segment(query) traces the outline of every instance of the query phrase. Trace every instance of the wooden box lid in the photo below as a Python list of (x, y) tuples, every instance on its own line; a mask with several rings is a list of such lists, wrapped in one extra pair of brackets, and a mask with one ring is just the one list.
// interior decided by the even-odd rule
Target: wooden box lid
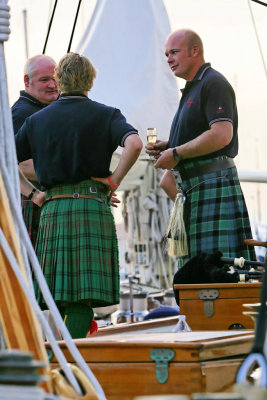
[(235, 298), (245, 298), (243, 299), (252, 298), (259, 299), (259, 291), (262, 283), (238, 283), (227, 283), (205, 284), (174, 284), (174, 290), (179, 290), (179, 299), (199, 299), (199, 290), (218, 290), (219, 292), (218, 298), (232, 299)]
[[(149, 334), (135, 333), (126, 335), (122, 334), (115, 334), (74, 340), (85, 361), (89, 363), (118, 362), (152, 362), (150, 355), (150, 351), (154, 348), (170, 348), (176, 352), (172, 362), (196, 362), (220, 359), (225, 359), (229, 357), (243, 356), (249, 352), (252, 346), (254, 335), (252, 330), (245, 330), (241, 332), (240, 331), (203, 331), (168, 333), (147, 333)], [(64, 341), (60, 341), (59, 343), (68, 361), (73, 362), (72, 357), (69, 352)], [(53, 358), (51, 362), (57, 362)], [(49, 347), (49, 344), (45, 344)]]

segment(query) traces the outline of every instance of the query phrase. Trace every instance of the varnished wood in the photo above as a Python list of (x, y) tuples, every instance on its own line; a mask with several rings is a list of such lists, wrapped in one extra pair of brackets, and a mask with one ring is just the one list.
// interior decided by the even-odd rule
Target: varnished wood
[[(236, 372), (244, 358), (251, 348), (254, 336), (253, 331), (224, 331), (200, 332), (158, 333), (134, 333), (127, 335), (122, 334), (124, 333), (74, 340), (85, 360), (100, 383), (108, 399), (113, 400), (117, 399), (132, 400), (138, 396), (168, 394), (190, 394), (198, 392), (215, 392), (230, 391), (235, 379)], [(157, 380), (155, 364), (151, 358), (150, 354), (151, 348), (171, 348), (176, 353), (173, 359), (169, 364), (168, 370), (169, 376), (167, 382), (161, 385)], [(73, 362), (64, 342), (59, 343), (68, 361)], [(57, 362), (54, 357), (51, 362), (52, 369), (57, 366)]]
[(138, 333), (139, 332), (149, 332), (158, 331), (167, 332), (167, 331), (171, 332), (172, 329), (174, 329), (179, 320), (177, 315), (172, 317), (161, 318), (131, 323), (124, 323), (102, 327), (100, 327), (96, 333), (92, 335), (87, 335), (88, 339), (98, 336), (111, 335), (109, 334), (122, 333), (127, 334), (134, 332)]
[[(9, 263), (1, 247), (0, 250), (0, 263), (1, 267), (0, 282), (0, 318), (6, 344), (9, 349), (18, 349), (24, 352), (32, 352), (35, 360), (44, 361), (48, 364), (47, 354), (43, 342), (40, 328), (37, 320)], [(15, 228), (3, 182), (0, 173), (0, 226), (11, 249), (20, 267), (23, 274), (26, 279), (26, 271), (24, 266)], [(50, 376), (50, 368), (47, 366), (46, 368), (41, 368), (39, 373)], [(50, 391), (51, 387), (49, 379), (43, 386), (46, 390)]]
[(244, 239), (244, 243), (247, 245), (254, 246), (258, 246), (267, 248), (267, 242), (260, 241), (252, 239)]
[[(192, 330), (222, 330), (229, 329), (230, 326), (234, 324), (241, 324), (247, 329), (253, 329), (254, 325), (253, 320), (248, 316), (243, 314), (244, 309), (243, 304), (245, 303), (258, 302), (259, 298), (261, 283), (233, 283), (229, 284), (196, 284), (192, 285), (186, 284), (178, 284), (174, 285), (174, 290), (179, 290), (179, 299), (180, 313), (186, 316), (186, 320)], [(215, 289), (219, 290), (219, 297), (213, 300), (214, 314), (210, 317), (206, 316), (204, 312), (204, 300), (200, 299), (199, 295), (199, 291), (204, 289), (206, 290)]]

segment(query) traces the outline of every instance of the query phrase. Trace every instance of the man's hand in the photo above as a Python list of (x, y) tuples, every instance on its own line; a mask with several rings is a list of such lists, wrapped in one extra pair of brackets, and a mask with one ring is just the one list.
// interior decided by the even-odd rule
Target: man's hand
[(112, 207), (116, 208), (118, 207), (117, 203), (118, 204), (122, 202), (117, 198), (117, 194), (115, 193), (113, 193), (110, 199), (110, 204)]
[(108, 187), (108, 191), (110, 196), (112, 197), (114, 193), (117, 189), (119, 185), (115, 182), (114, 181), (112, 178), (113, 175), (110, 175), (110, 176), (102, 178), (91, 177), (91, 179), (102, 183)]
[(160, 157), (161, 151), (165, 150), (167, 146), (167, 142), (165, 141), (163, 141), (157, 140), (155, 144), (147, 144), (145, 147), (147, 155), (148, 154), (156, 159), (157, 159)]
[(110, 183), (114, 183), (113, 182), (111, 178), (112, 174), (111, 176), (103, 178), (97, 178), (91, 177), (91, 179), (102, 183), (108, 186), (108, 193), (110, 196), (110, 205), (113, 207), (117, 208), (120, 201), (121, 200), (117, 199), (117, 195), (115, 192), (115, 191), (119, 185), (115, 187), (110, 185)]
[(170, 148), (162, 152), (161, 153), (159, 157), (158, 157), (154, 165), (155, 168), (168, 169), (174, 168), (178, 163), (173, 157), (173, 150), (174, 149)]

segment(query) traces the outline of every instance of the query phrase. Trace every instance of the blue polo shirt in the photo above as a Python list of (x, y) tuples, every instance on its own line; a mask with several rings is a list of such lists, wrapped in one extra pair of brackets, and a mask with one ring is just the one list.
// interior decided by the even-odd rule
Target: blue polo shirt
[(233, 137), (230, 143), (222, 149), (208, 155), (198, 158), (200, 159), (211, 158), (224, 155), (234, 158), (238, 153), (238, 134), (237, 136), (238, 120), (237, 109), (235, 95), (232, 87), (223, 75), (212, 68), (209, 62), (201, 66), (201, 67), (192, 81), (188, 81), (182, 92), (182, 97), (180, 101), (179, 107), (172, 123), (168, 145), (171, 148), (184, 144), (194, 139), (210, 128), (213, 123), (220, 121), (228, 121), (232, 123), (233, 127)]
[(138, 134), (137, 130), (130, 125), (118, 109), (101, 104), (92, 100), (85, 96), (71, 96), (61, 95), (58, 100), (28, 118), (15, 136), (17, 155), (19, 162), (32, 158), (39, 183), (46, 189), (58, 184), (79, 182), (94, 177), (105, 177), (111, 174), (110, 165), (112, 155), (118, 146), (124, 146), (124, 141), (129, 134)]
[(14, 132), (16, 134), (17, 132), (23, 124), (26, 118), (47, 106), (47, 104), (42, 103), (32, 96), (25, 91), (23, 90), (21, 91), (20, 92), (20, 96), (18, 100), (14, 103), (11, 109), (12, 113), (12, 116)]

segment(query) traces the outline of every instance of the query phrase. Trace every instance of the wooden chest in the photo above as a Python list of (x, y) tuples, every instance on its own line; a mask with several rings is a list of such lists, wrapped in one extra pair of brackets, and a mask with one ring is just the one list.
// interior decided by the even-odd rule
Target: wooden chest
[[(190, 394), (198, 392), (220, 392), (231, 391), (231, 387), (234, 383), (236, 371), (244, 358), (251, 348), (253, 339), (253, 331), (215, 331), (211, 332), (148, 333), (116, 334), (74, 340), (81, 354), (92, 370), (102, 387), (108, 400), (131, 400), (138, 396), (169, 394)], [(59, 342), (68, 361), (73, 362), (64, 342)], [(51, 364), (52, 368), (57, 366), (56, 360), (52, 359)]]
[(232, 283), (230, 284), (178, 284), (174, 285), (174, 290), (179, 290), (179, 298), (180, 314), (185, 315), (188, 323), (192, 330), (225, 330), (235, 328), (253, 329), (254, 325), (253, 320), (249, 317), (242, 314), (245, 309), (242, 304), (246, 303), (259, 302), (260, 289), (261, 283)]

